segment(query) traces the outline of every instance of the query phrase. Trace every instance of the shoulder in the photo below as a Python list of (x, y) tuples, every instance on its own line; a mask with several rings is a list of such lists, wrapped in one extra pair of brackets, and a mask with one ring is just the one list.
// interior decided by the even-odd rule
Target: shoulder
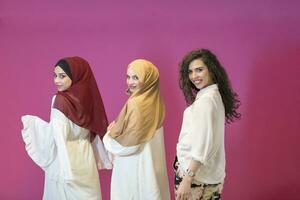
[(212, 111), (216, 109), (216, 103), (214, 94), (205, 94), (203, 95), (197, 99), (195, 101), (191, 106), (191, 111), (194, 112), (198, 112), (200, 111), (202, 113), (209, 113), (214, 112)]
[(196, 99), (194, 103), (198, 104), (200, 103), (209, 104), (213, 103), (219, 99), (220, 98), (221, 98), (220, 92), (216, 89), (217, 90), (212, 90), (208, 91), (202, 95), (197, 98)]
[(54, 120), (64, 123), (68, 123), (69, 121), (69, 120), (65, 115), (64, 113), (63, 113), (59, 110), (55, 108), (52, 108), (51, 111), (51, 121)]
[(214, 95), (210, 94), (205, 94), (195, 100), (193, 104), (191, 104), (195, 106), (202, 105), (208, 105), (212, 104), (212, 103), (214, 100)]

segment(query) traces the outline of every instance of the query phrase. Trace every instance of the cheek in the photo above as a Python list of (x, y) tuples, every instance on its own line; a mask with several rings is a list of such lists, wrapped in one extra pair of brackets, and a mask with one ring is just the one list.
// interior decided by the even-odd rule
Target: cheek
[(207, 81), (208, 79), (211, 83), (212, 79), (212, 78), (209, 72), (208, 72), (204, 75), (207, 77)]
[(63, 83), (63, 84), (67, 90), (72, 84), (72, 81), (68, 80), (64, 80)]
[(128, 79), (126, 80), (127, 86), (129, 86), (130, 82)]
[(143, 85), (139, 82), (137, 81), (136, 81), (134, 83), (138, 89), (139, 88)]

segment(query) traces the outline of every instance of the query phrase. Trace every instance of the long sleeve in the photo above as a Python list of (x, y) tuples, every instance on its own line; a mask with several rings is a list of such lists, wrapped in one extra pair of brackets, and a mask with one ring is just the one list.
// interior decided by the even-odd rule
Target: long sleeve
[(111, 158), (110, 158), (108, 153), (104, 146), (104, 145), (99, 136), (97, 135), (94, 140), (92, 144), (93, 149), (94, 153), (94, 155), (97, 165), (98, 169), (112, 169), (112, 167)]
[(54, 138), (57, 149), (57, 153), (59, 166), (59, 177), (66, 181), (71, 180), (72, 180), (73, 177), (71, 167), (69, 153), (68, 155), (67, 143), (68, 133), (69, 135), (70, 131), (69, 121), (63, 113), (56, 109), (52, 109), (51, 112), (51, 117), (50, 126), (52, 127), (53, 133)]
[(120, 144), (115, 140), (111, 137), (110, 138), (109, 132), (104, 136), (103, 141), (104, 145), (109, 152), (116, 156), (128, 156), (134, 154), (139, 151), (141, 145), (129, 146), (127, 147), (123, 146)]
[(190, 130), (189, 128), (190, 133), (191, 149), (191, 155), (193, 159), (199, 161), (205, 165), (211, 157), (215, 151), (214, 150), (214, 111), (215, 109), (212, 100), (209, 98), (200, 98), (193, 107), (191, 111), (190, 126)]
[(70, 163), (70, 159), (68, 153), (66, 144), (69, 131), (70, 128), (68, 123), (68, 119), (61, 112), (56, 109), (51, 109), (51, 115), (50, 122), (48, 123), (37, 117), (28, 115), (22, 117), (23, 127), (22, 133), (23, 139), (26, 145), (26, 149), (28, 153), (32, 160), (46, 172), (47, 175), (53, 179), (63, 181), (67, 181), (72, 179), (72, 173)]
[(54, 159), (56, 155), (56, 150), (55, 143), (51, 128), (48, 123), (39, 118), (35, 116), (34, 116), (27, 115), (22, 117), (22, 121), (24, 127), (22, 131), (22, 136), (25, 143), (25, 147), (28, 154), (33, 161), (44, 170), (49, 166)]

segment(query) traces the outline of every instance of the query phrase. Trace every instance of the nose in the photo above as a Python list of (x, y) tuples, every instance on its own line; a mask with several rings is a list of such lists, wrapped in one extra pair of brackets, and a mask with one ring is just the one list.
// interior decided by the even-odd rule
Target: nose
[(127, 84), (130, 85), (133, 83), (132, 79), (130, 78), (128, 79), (127, 80)]
[(58, 77), (54, 78), (54, 83), (57, 84), (59, 83), (59, 79), (57, 78)]
[(191, 78), (193, 81), (196, 77), (196, 74), (193, 70), (193, 72), (191, 72)]

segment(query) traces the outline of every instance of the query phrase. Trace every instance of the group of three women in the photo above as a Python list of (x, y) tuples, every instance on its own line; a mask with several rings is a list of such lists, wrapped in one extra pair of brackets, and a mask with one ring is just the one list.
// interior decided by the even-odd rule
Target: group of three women
[[(165, 107), (160, 94), (158, 69), (149, 61), (141, 59), (135, 60), (128, 65), (127, 74), (128, 93), (129, 97), (115, 121), (108, 123), (101, 97), (93, 74), (87, 61), (79, 57), (62, 58), (54, 67), (54, 81), (57, 87), (58, 91), (52, 100), (50, 123), (46, 122), (35, 116), (26, 115), (22, 117), (23, 127), (22, 134), (29, 157), (45, 171), (45, 181), (43, 199), (50, 200), (96, 200), (101, 199), (100, 187), (97, 169), (113, 168), (110, 195), (112, 200), (170, 200), (169, 185), (166, 167), (163, 128), (163, 123), (165, 115)], [(225, 121), (230, 122), (241, 116), (237, 111), (239, 104), (238, 96), (233, 91), (226, 73), (214, 54), (206, 49), (197, 49), (187, 54), (180, 65), (180, 85), (188, 105), (184, 113), (182, 125), (178, 141), (176, 157), (174, 162), (175, 180), (175, 193), (176, 199), (220, 199), (225, 172), (224, 131)]]

